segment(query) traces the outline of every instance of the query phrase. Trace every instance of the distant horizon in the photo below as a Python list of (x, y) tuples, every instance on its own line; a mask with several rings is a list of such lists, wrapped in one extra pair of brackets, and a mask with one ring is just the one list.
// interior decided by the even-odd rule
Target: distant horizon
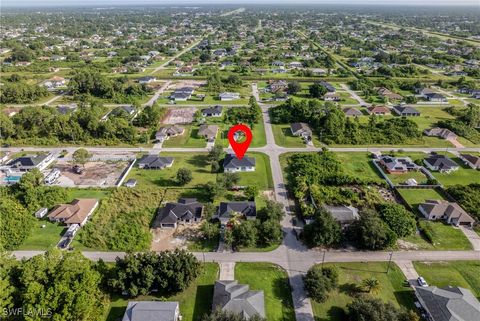
[(51, 7), (88, 7), (111, 6), (141, 6), (143, 5), (150, 6), (154, 5), (175, 7), (180, 6), (203, 6), (212, 5), (233, 6), (266, 5), (277, 5), (281, 6), (290, 5), (334, 5), (341, 6), (345, 5), (390, 7), (472, 7), (480, 9), (480, 0), (462, 0), (458, 1), (446, 0), (425, 0), (420, 4), (415, 0), (406, 0), (400, 4), (395, 0), (342, 0), (338, 1), (326, 0), (301, 0), (297, 1), (287, 0), (257, 0), (233, 1), (231, 2), (223, 0), (177, 0), (173, 2), (165, 0), (142, 0), (138, 1), (130, 0), (47, 0), (40, 1), (30, 0), (2, 0), (0, 7), (9, 8), (24, 8), (28, 7), (32, 8)]

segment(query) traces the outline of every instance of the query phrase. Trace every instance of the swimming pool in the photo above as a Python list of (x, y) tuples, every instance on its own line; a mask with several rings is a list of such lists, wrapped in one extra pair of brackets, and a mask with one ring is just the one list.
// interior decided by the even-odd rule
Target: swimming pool
[(17, 183), (20, 181), (21, 177), (22, 176), (8, 176), (4, 178), (3, 181), (10, 184)]

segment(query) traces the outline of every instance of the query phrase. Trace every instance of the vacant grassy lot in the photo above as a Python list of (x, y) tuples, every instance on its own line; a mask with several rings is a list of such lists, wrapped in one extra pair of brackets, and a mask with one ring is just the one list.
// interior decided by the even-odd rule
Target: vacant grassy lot
[(70, 201), (77, 198), (93, 198), (101, 200), (107, 197), (111, 194), (111, 190), (109, 189), (94, 189), (86, 188), (88, 189), (74, 188), (70, 189), (68, 189), (68, 195), (69, 201)]
[[(183, 292), (171, 297), (145, 296), (135, 297), (130, 300), (141, 301), (157, 300), (166, 301), (178, 301), (180, 306), (180, 311), (184, 321), (195, 321), (205, 314), (210, 312), (212, 303), (214, 284), (218, 276), (219, 270), (218, 264), (214, 263), (205, 263), (203, 272), (191, 286)], [(122, 297), (116, 297), (111, 300), (109, 310), (106, 317), (106, 321), (121, 321), (129, 300)]]
[[(161, 156), (174, 158), (174, 163), (172, 167), (160, 170), (150, 170), (133, 168), (127, 179), (137, 179), (140, 186), (153, 186), (191, 188), (211, 181), (215, 181), (218, 174), (211, 172), (211, 167), (208, 162), (206, 153), (198, 153), (194, 154), (182, 153), (162, 153)], [(255, 185), (261, 190), (273, 188), (273, 184), (271, 174), (270, 164), (268, 156), (262, 153), (253, 153), (247, 153), (247, 156), (254, 157), (256, 161), (256, 170), (253, 172), (239, 173), (240, 177), (239, 185)], [(176, 174), (179, 168), (187, 168), (191, 170), (193, 178), (192, 181), (184, 186), (179, 186), (176, 180)]]
[(454, 227), (441, 221), (428, 221), (424, 220), (419, 224), (424, 228), (426, 228), (431, 231), (432, 236), (433, 240), (432, 244), (435, 250), (468, 250), (472, 249), (472, 245), (460, 229)]
[(415, 268), (418, 273), (423, 276), (429, 285), (433, 285), (438, 287), (453, 286), (458, 286), (470, 289), (477, 298), (480, 298), (480, 261), (457, 261), (453, 262), (413, 262)]
[(372, 163), (370, 153), (365, 153), (357, 152), (355, 153), (335, 153), (335, 155), (342, 163), (342, 165), (346, 172), (351, 175), (362, 179), (375, 180), (373, 181), (383, 182), (384, 180), (380, 177), (378, 172)]
[[(21, 250), (46, 250), (50, 248), (55, 247), (58, 242), (66, 229), (65, 225), (51, 222), (47, 218), (39, 220), (36, 220), (33, 228), (30, 235), (23, 243), (18, 249)], [(42, 228), (43, 224), (46, 227)]]
[(313, 310), (317, 321), (335, 321), (346, 320), (344, 309), (353, 299), (355, 295), (361, 287), (362, 280), (371, 277), (376, 278), (380, 284), (380, 288), (377, 294), (372, 293), (373, 296), (380, 298), (386, 302), (390, 302), (396, 306), (403, 306), (409, 309), (413, 309), (413, 292), (411, 288), (402, 286), (405, 278), (398, 266), (392, 263), (388, 274), (386, 273), (388, 262), (369, 262), (367, 263), (344, 263), (326, 264), (326, 266), (332, 265), (338, 268), (339, 274), (339, 285), (338, 289), (331, 292), (329, 297), (325, 303), (317, 303), (312, 300)]
[(295, 321), (292, 297), (287, 274), (283, 269), (276, 265), (269, 263), (237, 263), (235, 266), (235, 279), (241, 284), (248, 284), (252, 290), (264, 290), (266, 315), (268, 321)]
[(387, 175), (391, 181), (395, 184), (403, 184), (409, 179), (414, 179), (416, 180), (418, 184), (424, 184), (426, 183), (428, 179), (426, 175), (419, 171), (409, 171), (405, 173), (389, 174), (387, 174)]

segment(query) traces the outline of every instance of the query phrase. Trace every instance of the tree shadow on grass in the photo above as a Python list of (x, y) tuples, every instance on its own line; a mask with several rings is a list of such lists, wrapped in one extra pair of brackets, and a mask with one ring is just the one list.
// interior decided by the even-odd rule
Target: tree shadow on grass
[(338, 291), (352, 297), (355, 297), (362, 293), (362, 290), (357, 284), (353, 283), (343, 283), (345, 284), (340, 284), (338, 287)]
[(106, 321), (121, 321), (125, 312), (126, 308), (124, 307), (111, 307), (107, 316)]
[(291, 293), (292, 291), (290, 287), (288, 279), (285, 277), (278, 277), (273, 280), (273, 293), (276, 298), (281, 300), (284, 307), (293, 308), (293, 303), (291, 297)]
[(214, 285), (198, 285), (195, 300), (195, 304), (194, 306), (192, 320), (198, 320), (204, 315), (210, 313), (212, 304), (213, 293), (214, 289)]
[(209, 163), (207, 157), (207, 155), (204, 155), (196, 154), (187, 159), (186, 162), (191, 165), (195, 167), (195, 171), (200, 172), (205, 172), (210, 173), (210, 168), (208, 167)]

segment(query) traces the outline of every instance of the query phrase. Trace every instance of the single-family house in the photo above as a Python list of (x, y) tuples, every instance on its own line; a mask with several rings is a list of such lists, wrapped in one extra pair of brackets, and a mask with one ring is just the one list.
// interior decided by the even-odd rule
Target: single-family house
[(435, 154), (431, 154), (429, 157), (425, 158), (423, 162), (430, 170), (435, 171), (444, 172), (448, 173), (459, 169), (459, 165), (448, 157), (444, 155)]
[(215, 282), (212, 304), (212, 310), (217, 310), (217, 309), (240, 315), (248, 320), (249, 319), (254, 316), (258, 316), (262, 318), (266, 317), (265, 310), (264, 294), (263, 290), (255, 291), (249, 289), (249, 285), (242, 284), (238, 284), (238, 281), (234, 280), (220, 280)]
[(427, 200), (418, 206), (419, 211), (423, 214), (426, 219), (431, 220), (437, 220), (441, 219), (446, 221), (449, 225), (450, 224), (457, 226), (462, 225), (473, 226), (475, 220), (462, 208), (456, 203), (443, 200)]
[(340, 101), (341, 99), (341, 97), (337, 94), (333, 92), (328, 92), (324, 95), (323, 100), (326, 101)]
[(170, 97), (170, 99), (172, 99), (176, 101), (185, 101), (191, 98), (191, 97), (194, 92), (194, 87), (180, 87), (182, 88), (177, 88), (172, 94)]
[(113, 115), (120, 115), (125, 114), (128, 116), (132, 116), (135, 114), (136, 110), (134, 106), (132, 105), (121, 105), (112, 110), (111, 113)]
[(201, 112), (203, 117), (221, 117), (223, 111), (223, 107), (218, 105), (216, 105), (216, 106), (203, 109), (202, 110)]
[(86, 223), (88, 219), (98, 206), (99, 202), (97, 199), (75, 199), (69, 204), (61, 204), (55, 207), (48, 215), (49, 220), (55, 222), (62, 222), (69, 226), (75, 224), (82, 226)]
[(424, 130), (424, 134), (427, 136), (432, 136), (439, 137), (445, 139), (456, 139), (457, 137), (457, 135), (448, 129), (444, 128), (434, 127), (436, 128), (426, 129)]
[(240, 93), (236, 92), (223, 92), (219, 94), (219, 99), (222, 101), (230, 101), (240, 99)]
[(284, 67), (285, 65), (285, 63), (281, 61), (273, 61), (272, 64), (272, 66), (279, 67)]
[(367, 112), (371, 115), (371, 114), (378, 115), (386, 115), (391, 113), (389, 108), (385, 106), (372, 106), (367, 108)]
[(309, 126), (308, 124), (299, 122), (301, 123), (292, 123), (290, 126), (291, 131), (293, 136), (298, 136), (307, 138), (312, 136), (312, 131)]
[(183, 135), (185, 131), (184, 127), (177, 125), (173, 124), (175, 125), (168, 125), (161, 128), (156, 132), (155, 137), (157, 141), (162, 142), (170, 138), (171, 137), (175, 137), (181, 135)]
[(232, 154), (227, 154), (224, 159), (223, 164), (224, 172), (232, 173), (235, 172), (250, 172), (255, 171), (255, 158), (251, 157), (245, 156), (240, 159), (236, 156)]
[(427, 100), (431, 102), (448, 102), (447, 98), (441, 94), (433, 92), (424, 95)]
[(204, 138), (208, 140), (207, 141), (211, 142), (215, 141), (216, 136), (218, 132), (219, 128), (217, 125), (213, 125), (203, 124), (199, 126), (198, 135), (199, 136)]
[(382, 155), (379, 159), (380, 164), (384, 168), (386, 172), (390, 174), (399, 173), (405, 173), (409, 171), (418, 170), (419, 167), (408, 157), (394, 157), (387, 155)]
[(398, 115), (407, 117), (408, 116), (420, 116), (420, 112), (418, 110), (411, 106), (405, 105), (398, 105), (393, 107), (393, 111)]
[(421, 286), (415, 286), (415, 295), (428, 321), (476, 321), (480, 320), (480, 303), (470, 290), (456, 286), (455, 287), (449, 286), (441, 288), (434, 286), (423, 287)]
[(390, 89), (383, 87), (379, 87), (381, 88), (378, 88), (377, 92), (380, 96), (392, 101), (402, 100), (403, 98), (402, 96), (389, 90)]
[(460, 154), (459, 157), (465, 164), (474, 169), (480, 169), (480, 157), (475, 155), (467, 154)]
[(153, 227), (168, 228), (176, 228), (178, 224), (187, 224), (200, 221), (202, 215), (203, 209), (203, 205), (198, 202), (196, 198), (180, 198), (177, 203), (167, 203), (165, 206), (158, 209), (156, 217), (153, 224)]
[(320, 81), (316, 82), (316, 83), (324, 87), (327, 91), (327, 93), (334, 93), (336, 92), (336, 88), (331, 84), (325, 81)]
[(256, 207), (255, 202), (251, 201), (236, 201), (232, 202), (221, 202), (219, 206), (216, 214), (214, 217), (219, 219), (223, 225), (227, 224), (230, 219), (234, 215), (238, 214), (242, 216), (248, 220), (252, 220), (256, 219)]
[(138, 168), (143, 169), (162, 169), (167, 168), (172, 166), (174, 161), (174, 158), (170, 157), (162, 157), (154, 155), (144, 155), (138, 160), (137, 164)]
[(289, 68), (297, 69), (299, 68), (303, 68), (303, 64), (301, 62), (295, 61), (293, 62), (291, 62), (288, 64)]
[(179, 302), (167, 301), (129, 301), (123, 317), (121, 321), (179, 321), (182, 319), (180, 313), (179, 306)]
[(347, 117), (358, 117), (363, 115), (363, 113), (357, 109), (352, 107), (346, 107), (348, 108), (344, 108), (343, 111)]
[(48, 167), (54, 160), (53, 154), (50, 153), (46, 154), (42, 154), (22, 156), (16, 158), (10, 161), (4, 166), (2, 166), (2, 171), (12, 171), (27, 172), (35, 168), (39, 169), (41, 171)]
[(138, 79), (139, 84), (147, 84), (157, 81), (156, 77), (152, 76), (144, 76), (146, 77), (142, 77)]
[(355, 207), (342, 205), (340, 206), (336, 206), (324, 205), (323, 207), (334, 219), (334, 220), (340, 224), (342, 228), (344, 228), (351, 224), (360, 218), (358, 211)]
[(270, 81), (266, 89), (271, 92), (274, 93), (278, 92), (282, 92), (286, 91), (288, 87), (288, 83), (284, 80), (272, 80), (274, 81)]
[(49, 79), (44, 82), (44, 86), (48, 88), (49, 89), (54, 89), (60, 87), (65, 86), (66, 82), (65, 78), (59, 76), (55, 76)]

